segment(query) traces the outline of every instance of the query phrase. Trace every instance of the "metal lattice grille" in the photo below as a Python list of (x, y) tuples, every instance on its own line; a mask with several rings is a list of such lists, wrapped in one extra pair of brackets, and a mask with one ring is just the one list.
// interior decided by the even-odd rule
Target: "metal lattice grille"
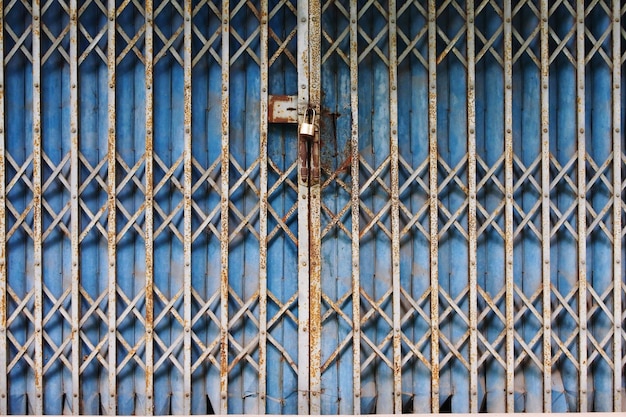
[[(624, 4), (616, 0), (431, 1), (379, 0), (156, 0), (6, 0), (2, 6), (0, 53), (0, 285), (0, 414), (179, 414), (272, 413), (277, 414), (517, 411), (618, 411), (623, 409), (626, 311), (623, 258), (624, 172), (621, 72), (625, 60)], [(309, 106), (317, 112), (317, 135), (306, 140), (295, 125), (277, 123), (271, 115), (276, 97), (295, 103), (288, 116), (303, 121)]]

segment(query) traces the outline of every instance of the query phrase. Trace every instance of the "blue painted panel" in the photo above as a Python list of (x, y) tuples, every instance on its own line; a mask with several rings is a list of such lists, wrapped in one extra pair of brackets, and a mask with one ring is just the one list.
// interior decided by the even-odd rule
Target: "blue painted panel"
[[(292, 125), (269, 124), (268, 137), (268, 191), (269, 195), (267, 272), (269, 300), (267, 306), (268, 330), (267, 363), (267, 414), (296, 414), (298, 398), (297, 384), (298, 344), (297, 301), (298, 285), (298, 215), (297, 208), (298, 200), (296, 163), (297, 159), (297, 127)], [(276, 37), (269, 41), (268, 48), (269, 64), (268, 85), (270, 95), (296, 95), (298, 86), (296, 36), (287, 41), (297, 23), (296, 15), (289, 8), (295, 9), (296, 0), (289, 0), (281, 9), (279, 0), (269, 0), (269, 11), (277, 11), (269, 18), (269, 29)], [(289, 304), (287, 312), (279, 316), (281, 308)], [(286, 43), (284, 52), (280, 52), (280, 41)]]
[[(514, 236), (514, 281), (519, 293), (515, 297), (515, 304), (522, 306), (523, 298), (541, 315), (543, 311), (541, 294), (542, 280), (542, 265), (537, 260), (542, 259), (541, 244), (541, 106), (539, 99), (541, 91), (541, 75), (540, 68), (532, 58), (540, 55), (540, 40), (535, 36), (524, 53), (513, 52), (520, 57), (514, 60), (513, 71), (513, 127), (514, 167), (513, 171), (514, 199), (519, 206), (513, 210)], [(543, 411), (543, 384), (542, 365), (525, 358), (522, 364), (515, 373), (515, 392), (516, 398), (515, 411), (538, 412)], [(541, 317), (537, 317), (528, 307), (514, 327), (536, 358), (542, 358), (543, 352), (540, 335), (542, 326)], [(532, 38), (532, 34), (539, 24), (539, 19), (527, 8), (521, 10), (513, 20), (513, 26), (517, 28), (524, 39)], [(513, 51), (518, 51), (522, 49), (520, 42), (514, 40)], [(521, 352), (522, 346), (516, 341), (515, 350)], [(529, 176), (524, 176), (528, 169), (532, 172)]]

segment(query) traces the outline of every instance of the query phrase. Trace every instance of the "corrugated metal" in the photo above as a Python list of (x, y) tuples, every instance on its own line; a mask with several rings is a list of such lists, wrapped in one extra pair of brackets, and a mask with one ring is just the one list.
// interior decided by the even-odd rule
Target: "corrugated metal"
[[(626, 9), (620, 0), (558, 1), (260, 0), (256, 1), (5, 0), (1, 14), (0, 121), (0, 414), (320, 414), (541, 411), (621, 411), (624, 398), (624, 230), (622, 109), (626, 104), (621, 88), (625, 33), (621, 19)], [(299, 135), (294, 115), (305, 121), (308, 109), (315, 110), (315, 136)], [(280, 121), (273, 105), (285, 103)]]

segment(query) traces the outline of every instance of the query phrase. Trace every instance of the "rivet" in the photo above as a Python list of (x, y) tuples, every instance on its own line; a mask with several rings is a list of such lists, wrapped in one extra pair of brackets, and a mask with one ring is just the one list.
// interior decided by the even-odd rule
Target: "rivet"
[(351, 22), (351, 23), (355, 24), (353, 23), (356, 23), (356, 19), (352, 19)]
[(223, 91), (227, 91), (227, 86), (223, 86)]
[(472, 127), (469, 131), (470, 134), (474, 134), (475, 132), (473, 128)]
[(72, 128), (71, 131), (71, 133), (76, 133), (76, 128)]
[(509, 127), (509, 129), (507, 129), (507, 133), (510, 133), (508, 134), (512, 133), (512, 131)]
[(302, 84), (301, 87), (301, 89), (306, 89), (306, 85), (304, 84)]
[(228, 22), (228, 20), (227, 19), (223, 19), (223, 24), (227, 24)]
[(431, 128), (431, 133), (436, 133), (436, 129), (435, 128)]
[(544, 133), (548, 133), (548, 129), (546, 128), (544, 128), (543, 131)]
[(615, 128), (615, 132), (618, 133), (620, 132), (620, 128)]
[(303, 261), (302, 264), (302, 266), (306, 266), (307, 265), (306, 261)]
[(579, 131), (580, 133), (584, 133), (584, 128), (580, 128)]
[(307, 19), (305, 18), (307, 17), (302, 17), (301, 20), (301, 22), (305, 23)]

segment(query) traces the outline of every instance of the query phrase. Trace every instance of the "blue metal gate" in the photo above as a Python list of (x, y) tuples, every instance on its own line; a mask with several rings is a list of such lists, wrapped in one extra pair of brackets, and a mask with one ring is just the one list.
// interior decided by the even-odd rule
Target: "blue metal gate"
[[(626, 7), (620, 1), (390, 0), (4, 0), (0, 16), (0, 252), (0, 414), (331, 414), (508, 411), (619, 411), (625, 408), (626, 313), (623, 256), (624, 166), (621, 73), (626, 42), (622, 20)], [(314, 135), (301, 134), (303, 122), (313, 124)]]

